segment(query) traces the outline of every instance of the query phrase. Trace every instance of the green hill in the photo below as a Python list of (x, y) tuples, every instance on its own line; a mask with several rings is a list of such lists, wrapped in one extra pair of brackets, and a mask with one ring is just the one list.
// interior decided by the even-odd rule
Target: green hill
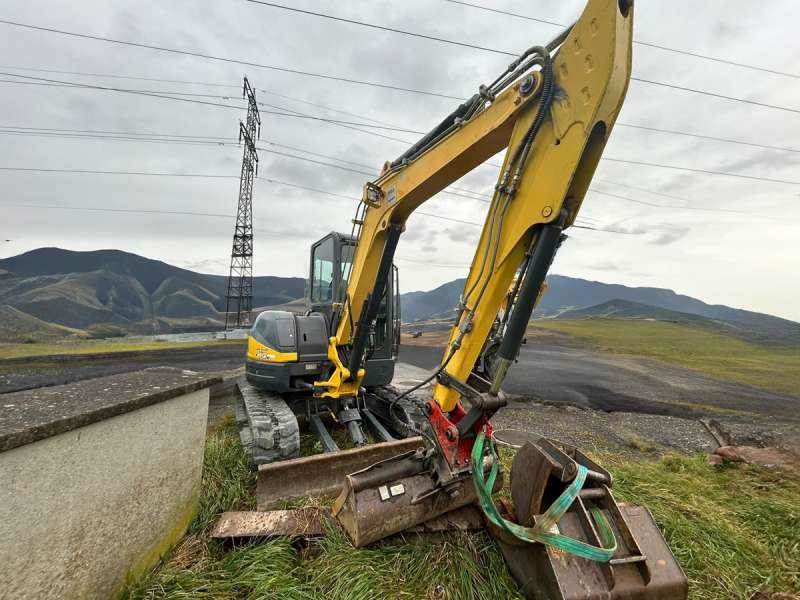
[[(221, 328), (224, 322), (225, 298), (227, 277), (203, 274), (172, 266), (163, 262), (116, 250), (78, 252), (52, 248), (42, 248), (0, 261), (0, 305), (10, 308), (0, 315), (0, 341), (17, 341), (27, 338), (52, 338), (61, 327), (73, 332), (84, 330), (103, 330), (138, 333), (169, 332)], [(303, 278), (267, 277), (254, 277), (254, 306), (281, 305), (303, 296), (305, 282)]]

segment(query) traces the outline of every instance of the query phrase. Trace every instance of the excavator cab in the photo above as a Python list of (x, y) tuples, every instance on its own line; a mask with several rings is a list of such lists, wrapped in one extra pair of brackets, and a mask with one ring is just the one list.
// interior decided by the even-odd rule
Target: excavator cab
[[(313, 244), (311, 249), (309, 277), (306, 298), (308, 308), (311, 312), (325, 315), (329, 328), (329, 335), (334, 335), (344, 306), (348, 301), (346, 292), (356, 246), (356, 239), (351, 235), (332, 232)], [(394, 373), (394, 365), (398, 350), (400, 338), (399, 278), (397, 268), (393, 265), (392, 274), (380, 304), (377, 316), (370, 332), (367, 357), (367, 373), (363, 385), (370, 388), (390, 383)]]
[[(331, 366), (326, 354), (329, 337), (336, 331), (343, 307), (348, 301), (346, 291), (356, 244), (355, 237), (332, 231), (311, 246), (309, 278), (306, 288), (305, 313), (300, 315), (284, 310), (269, 310), (260, 312), (249, 333), (246, 366), (246, 378), (249, 383), (260, 390), (276, 393), (308, 392), (315, 381), (324, 376)], [(393, 378), (400, 337), (400, 311), (397, 268), (393, 267), (391, 277), (369, 336), (366, 361), (368, 374), (363, 381), (363, 387), (370, 388), (389, 384)]]
[[(355, 447), (367, 446), (359, 456), (366, 465), (383, 457), (386, 450), (379, 444), (369, 444), (364, 426), (381, 442), (395, 441), (396, 432), (387, 431), (388, 420), (384, 414), (373, 415), (361, 398), (322, 398), (315, 384), (336, 369), (328, 351), (329, 342), (337, 328), (344, 308), (348, 303), (347, 288), (357, 242), (353, 235), (331, 232), (311, 246), (309, 279), (306, 288), (304, 311), (300, 314), (287, 310), (264, 310), (257, 316), (249, 333), (245, 369), (245, 380), (238, 384), (237, 422), (242, 442), (252, 464), (257, 466), (299, 457), (299, 423), (307, 424), (318, 438), (326, 453), (337, 453), (340, 449), (328, 429), (329, 425), (346, 428), (350, 440)], [(393, 378), (400, 337), (400, 312), (397, 269), (392, 265), (391, 275), (380, 301), (380, 307), (369, 329), (365, 358), (369, 374), (362, 382), (362, 388), (369, 392), (389, 384)]]

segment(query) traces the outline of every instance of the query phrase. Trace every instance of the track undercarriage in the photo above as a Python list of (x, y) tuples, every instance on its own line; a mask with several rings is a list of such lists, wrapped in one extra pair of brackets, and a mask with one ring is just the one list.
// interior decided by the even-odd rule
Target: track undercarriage
[[(321, 401), (310, 393), (281, 394), (261, 390), (242, 379), (237, 384), (236, 420), (241, 440), (250, 461), (256, 467), (300, 456), (300, 422), (314, 435), (325, 453), (337, 453), (341, 451), (340, 444), (365, 449), (377, 443), (387, 443), (415, 436), (423, 417), (411, 398), (402, 398), (391, 406), (400, 393), (390, 386), (374, 389), (349, 403)], [(337, 442), (326, 422), (339, 427), (345, 434), (346, 442)]]

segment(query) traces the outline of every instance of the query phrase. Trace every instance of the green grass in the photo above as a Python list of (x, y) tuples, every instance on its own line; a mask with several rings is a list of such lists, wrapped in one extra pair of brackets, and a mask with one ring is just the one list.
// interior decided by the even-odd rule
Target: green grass
[(800, 349), (779, 347), (773, 348), (748, 342), (702, 328), (664, 322), (609, 318), (591, 318), (576, 320), (537, 320), (533, 328), (565, 333), (590, 342), (598, 349), (620, 353), (647, 356), (689, 368), (715, 377), (761, 388), (775, 392), (800, 395)]
[[(206, 446), (201, 507), (186, 536), (148, 575), (130, 585), (123, 597), (130, 599), (302, 599), (443, 598), (462, 599), (518, 598), (518, 592), (491, 540), (484, 533), (397, 536), (366, 549), (355, 549), (336, 525), (327, 522), (326, 535), (318, 544), (299, 551), (284, 539), (230, 548), (208, 537), (208, 529), (223, 510), (248, 509), (253, 507), (254, 476), (249, 470), (233, 424), (230, 420), (210, 433)], [(616, 498), (643, 504), (651, 509), (690, 581), (690, 597), (695, 600), (747, 600), (760, 590), (800, 594), (800, 476), (744, 466), (715, 468), (707, 465), (703, 456), (669, 455), (660, 459), (638, 461), (606, 453), (597, 457), (614, 473)], [(510, 462), (511, 450), (502, 449), (504, 463)]]
[(40, 343), (0, 344), (0, 359), (39, 356), (108, 353), (134, 351), (161, 350), (175, 348), (189, 348), (225, 344), (243, 344), (243, 340), (216, 340), (193, 342), (146, 342), (126, 341), (123, 337), (122, 339), (49, 343)]
[(229, 420), (210, 434), (206, 445), (201, 506), (184, 539), (145, 577), (129, 586), (122, 597), (130, 599), (303, 599), (318, 598), (347, 600), (433, 598), (451, 599), (518, 598), (515, 584), (506, 571), (499, 553), (485, 534), (423, 535), (397, 536), (367, 549), (355, 549), (337, 525), (328, 522), (325, 536), (318, 544), (304, 551), (295, 550), (287, 540), (276, 540), (230, 548), (208, 537), (208, 529), (221, 511), (252, 508), (255, 477), (249, 470), (233, 424)]
[(668, 542), (690, 581), (691, 597), (695, 599), (751, 599), (758, 591), (800, 594), (800, 477), (784, 472), (772, 471), (748, 466), (710, 467), (702, 456), (669, 455), (658, 461), (632, 462), (613, 457), (603, 457), (604, 465), (615, 474), (615, 494), (617, 498), (648, 506), (665, 533)]

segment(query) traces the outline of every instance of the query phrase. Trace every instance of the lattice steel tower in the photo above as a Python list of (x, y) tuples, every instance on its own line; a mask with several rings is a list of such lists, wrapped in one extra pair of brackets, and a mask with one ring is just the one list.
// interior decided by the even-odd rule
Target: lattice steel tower
[(226, 317), (225, 328), (246, 326), (250, 324), (252, 306), (253, 288), (252, 265), (253, 261), (253, 233), (252, 210), (253, 186), (258, 167), (258, 157), (254, 140), (260, 137), (260, 116), (257, 105), (255, 92), (245, 76), (243, 86), (243, 97), (248, 100), (246, 124), (240, 121), (239, 142), (244, 144), (240, 181), (238, 207), (232, 247), (230, 269), (226, 295)]

